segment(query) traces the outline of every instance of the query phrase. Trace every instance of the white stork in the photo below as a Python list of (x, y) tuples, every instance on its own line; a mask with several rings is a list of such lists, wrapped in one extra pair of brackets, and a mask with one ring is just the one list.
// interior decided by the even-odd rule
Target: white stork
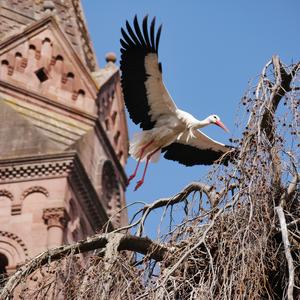
[(137, 183), (135, 191), (143, 184), (149, 161), (158, 161), (161, 152), (165, 152), (164, 157), (188, 166), (200, 164), (209, 165), (219, 161), (227, 165), (229, 157), (223, 155), (232, 148), (210, 138), (198, 129), (211, 124), (215, 124), (228, 131), (217, 115), (211, 115), (201, 121), (196, 119), (190, 114), (177, 108), (163, 83), (161, 65), (158, 61), (158, 48), (162, 25), (155, 35), (155, 17), (151, 22), (149, 34), (148, 27), (148, 15), (144, 18), (141, 31), (136, 15), (133, 23), (134, 31), (127, 20), (126, 25), (127, 32), (121, 27), (122, 39), (120, 40), (121, 46), (121, 55), (120, 68), (122, 72), (121, 81), (125, 103), (131, 119), (135, 124), (139, 124), (143, 131), (136, 134), (131, 142), (129, 151), (130, 155), (138, 161), (134, 172), (129, 178), (129, 182), (136, 176), (140, 162), (146, 159), (146, 163), (142, 177)]

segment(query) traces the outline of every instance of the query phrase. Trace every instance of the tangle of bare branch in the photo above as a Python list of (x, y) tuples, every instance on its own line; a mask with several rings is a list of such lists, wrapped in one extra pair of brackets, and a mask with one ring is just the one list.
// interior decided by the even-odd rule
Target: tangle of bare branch
[[(238, 120), (245, 128), (241, 135), (232, 139), (236, 147), (235, 159), (228, 167), (215, 165), (201, 182), (194, 182), (172, 197), (159, 199), (138, 209), (129, 225), (108, 233), (104, 227), (103, 232), (72, 245), (62, 246), (43, 253), (22, 266), (4, 282), (0, 297), (4, 300), (16, 295), (24, 299), (44, 299), (48, 297), (55, 299), (195, 299), (294, 299), (300, 296), (300, 186), (299, 164), (300, 86), (299, 63), (289, 66), (283, 65), (278, 56), (274, 56), (263, 68), (257, 82), (246, 91), (241, 101), (241, 106), (248, 119)], [(159, 224), (155, 224), (158, 234), (151, 239), (147, 237), (147, 221), (153, 213), (161, 215)]]

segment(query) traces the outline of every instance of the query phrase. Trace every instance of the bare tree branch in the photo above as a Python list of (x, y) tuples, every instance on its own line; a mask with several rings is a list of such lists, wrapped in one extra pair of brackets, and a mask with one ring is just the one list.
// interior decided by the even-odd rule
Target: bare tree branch
[(284, 213), (282, 207), (278, 205), (275, 209), (277, 213), (280, 223), (281, 233), (285, 251), (285, 255), (287, 260), (288, 265), (289, 277), (289, 281), (287, 294), (288, 300), (292, 300), (294, 299), (293, 295), (294, 283), (294, 264), (290, 248), (290, 243), (288, 237), (288, 233), (287, 226)]
[(140, 224), (139, 229), (138, 227), (137, 235), (140, 236), (142, 235), (145, 221), (150, 212), (158, 208), (169, 206), (185, 201), (186, 198), (193, 192), (204, 192), (208, 198), (212, 206), (216, 202), (217, 194), (216, 196), (215, 188), (212, 186), (198, 182), (192, 182), (192, 183), (185, 187), (181, 192), (174, 196), (170, 198), (167, 198), (159, 199), (152, 203), (148, 205), (147, 205), (142, 209), (143, 213), (141, 218), (139, 222)]
[(277, 108), (280, 101), (285, 94), (291, 90), (291, 86), (290, 85), (294, 77), (299, 70), (300, 62), (296, 64), (290, 73), (287, 73), (280, 60), (278, 56), (273, 56), (272, 60), (272, 64), (273, 64), (276, 77), (276, 82), (272, 89), (272, 93), (270, 97), (269, 102), (267, 105), (267, 109), (265, 112), (261, 122), (261, 127), (265, 132), (267, 136), (272, 143), (274, 136), (274, 114)]
[[(129, 225), (115, 230), (110, 233), (102, 233), (75, 244), (56, 248), (43, 253), (21, 267), (12, 277), (8, 279), (0, 297), (8, 299), (14, 295), (13, 291), (16, 286), (21, 290), (23, 299), (43, 299), (47, 297), (73, 299), (111, 299), (122, 300), (145, 299), (239, 299), (300, 298), (300, 270), (297, 266), (300, 255), (300, 235), (299, 162), (296, 157), (300, 146), (297, 137), (299, 118), (299, 92), (295, 92), (295, 86), (300, 86), (299, 63), (289, 67), (284, 66), (276, 55), (264, 67), (257, 85), (251, 85), (242, 100), (250, 116), (242, 138), (232, 140), (238, 145), (238, 154), (234, 163), (226, 167), (216, 166), (211, 169), (204, 183), (193, 182), (173, 197), (159, 199), (149, 204), (138, 202), (142, 207), (134, 216)], [(158, 228), (156, 239), (166, 241), (161, 243), (142, 236), (144, 232), (144, 225), (150, 213), (161, 214), (160, 224), (150, 224)], [(72, 255), (100, 248), (96, 255)], [(167, 232), (159, 230), (170, 220)], [(126, 235), (129, 229), (136, 229), (136, 235)], [(278, 105), (284, 96), (285, 104), (279, 111)], [(119, 251), (126, 250), (126, 255)], [(104, 232), (110, 229), (103, 227)], [(128, 251), (132, 251), (132, 255), (128, 255)], [(286, 265), (286, 270), (280, 267)], [(38, 280), (33, 278), (40, 276)]]
[(23, 278), (31, 274), (39, 268), (51, 262), (62, 258), (71, 254), (76, 254), (103, 248), (105, 248), (108, 243), (118, 235), (118, 245), (115, 245), (118, 251), (127, 250), (134, 251), (150, 257), (158, 261), (162, 260), (168, 252), (168, 248), (154, 242), (147, 238), (139, 237), (111, 232), (111, 233), (93, 236), (71, 245), (61, 246), (44, 252), (28, 262), (17, 270), (9, 279), (3, 288), (0, 295), (0, 299), (9, 299), (13, 291)]

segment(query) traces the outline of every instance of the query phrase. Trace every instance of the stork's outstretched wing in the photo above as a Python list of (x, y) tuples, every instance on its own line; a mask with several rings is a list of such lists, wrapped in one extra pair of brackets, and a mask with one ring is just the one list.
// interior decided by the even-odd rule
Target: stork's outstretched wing
[(121, 82), (124, 96), (125, 104), (129, 112), (130, 118), (144, 130), (152, 129), (160, 116), (166, 114), (175, 113), (176, 107), (163, 83), (161, 66), (158, 62), (158, 55), (157, 53), (162, 26), (161, 25), (155, 35), (155, 17), (152, 21), (150, 27), (150, 35), (148, 31), (148, 20), (147, 16), (144, 18), (141, 31), (136, 15), (134, 21), (134, 31), (131, 27), (127, 20), (126, 25), (127, 33), (122, 27), (121, 31), (124, 38), (120, 40), (121, 46), (121, 55), (120, 68), (122, 72), (121, 77)]
[(176, 161), (187, 166), (199, 165), (200, 164), (206, 165), (210, 165), (214, 163), (219, 160), (223, 164), (227, 165), (229, 160), (234, 156), (228, 151), (233, 150), (233, 148), (213, 140), (200, 131), (196, 130), (193, 130), (194, 137), (190, 137), (187, 141), (187, 134), (182, 135), (177, 141), (162, 149), (163, 152), (166, 151), (164, 155), (165, 158), (171, 160)]

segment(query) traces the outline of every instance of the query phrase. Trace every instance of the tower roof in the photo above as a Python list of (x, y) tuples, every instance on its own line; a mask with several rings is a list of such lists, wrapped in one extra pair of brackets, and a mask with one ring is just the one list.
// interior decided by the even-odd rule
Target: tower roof
[(49, 139), (40, 131), (29, 121), (16, 111), (7, 104), (0, 97), (0, 118), (1, 122), (0, 133), (0, 147), (1, 159), (6, 158), (30, 155), (30, 156), (40, 154), (49, 154), (57, 152), (61, 150), (58, 144), (54, 143)]

